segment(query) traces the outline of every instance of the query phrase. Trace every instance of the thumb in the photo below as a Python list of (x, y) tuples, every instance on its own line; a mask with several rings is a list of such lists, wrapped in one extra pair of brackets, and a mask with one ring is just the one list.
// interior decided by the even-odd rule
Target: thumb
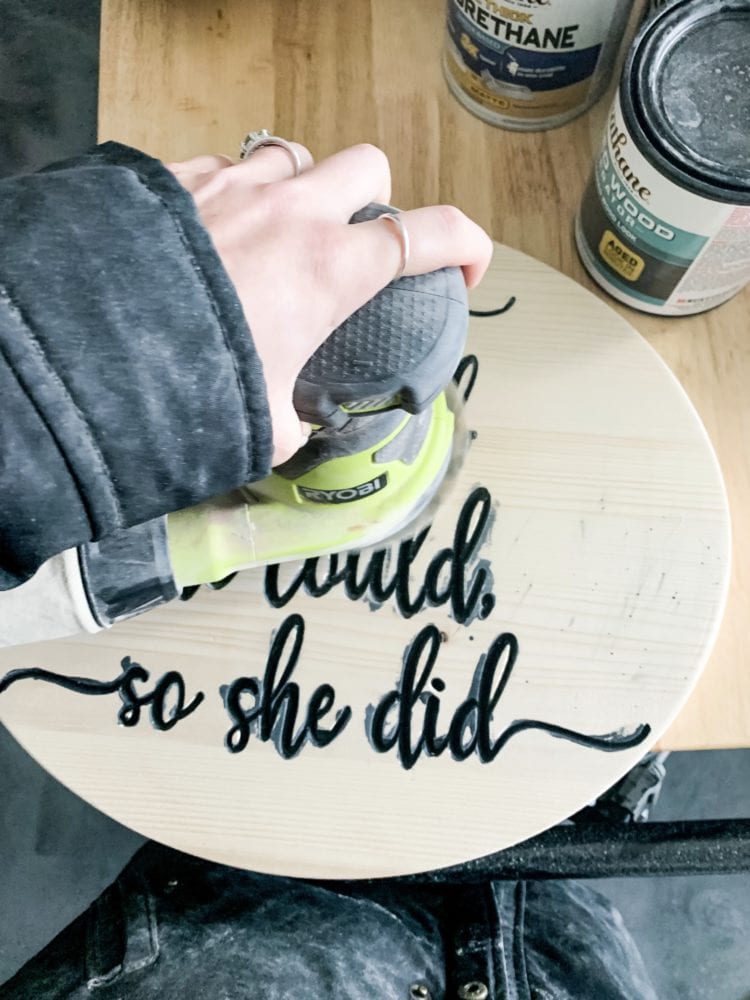
[(273, 448), (272, 465), (275, 467), (285, 462), (307, 443), (311, 433), (310, 425), (300, 420), (290, 401), (281, 408), (277, 407), (271, 412), (273, 441)]

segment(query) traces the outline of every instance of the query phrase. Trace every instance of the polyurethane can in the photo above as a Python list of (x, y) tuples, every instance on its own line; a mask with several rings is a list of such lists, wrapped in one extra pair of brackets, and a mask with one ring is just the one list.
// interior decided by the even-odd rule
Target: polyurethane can
[(557, 127), (582, 113), (599, 98), (610, 80), (634, 0), (455, 0), (447, 0), (447, 29), (443, 63), (448, 86), (461, 104), (490, 124), (512, 129), (535, 130)]
[(750, 0), (673, 0), (646, 20), (628, 55), (621, 83), (607, 122), (604, 142), (576, 222), (576, 239), (580, 256), (591, 276), (615, 298), (638, 309), (661, 315), (686, 315), (707, 310), (734, 296), (750, 279)]

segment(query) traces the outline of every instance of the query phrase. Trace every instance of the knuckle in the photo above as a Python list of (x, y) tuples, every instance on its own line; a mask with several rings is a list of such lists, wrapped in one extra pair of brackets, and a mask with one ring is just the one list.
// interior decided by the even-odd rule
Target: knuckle
[(492, 258), (494, 251), (494, 244), (492, 239), (488, 233), (481, 227), (475, 223), (469, 221), (471, 230), (468, 234), (470, 238), (470, 243), (467, 242), (467, 248), (472, 255), (475, 261), (485, 267)]
[(455, 240), (463, 233), (466, 223), (466, 217), (462, 211), (453, 205), (441, 205), (436, 207), (436, 214), (439, 226), (446, 239)]
[(390, 174), (390, 163), (388, 158), (383, 150), (371, 143), (361, 143), (353, 147), (360, 155), (367, 157), (373, 167), (380, 169), (383, 173)]

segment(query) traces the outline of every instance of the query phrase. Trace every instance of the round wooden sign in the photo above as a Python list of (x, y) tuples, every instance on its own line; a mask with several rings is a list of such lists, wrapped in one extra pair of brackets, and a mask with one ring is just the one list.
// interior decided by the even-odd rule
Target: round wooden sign
[[(257, 871), (332, 878), (386, 876), (431, 869), (492, 853), (544, 830), (591, 801), (631, 767), (667, 727), (687, 697), (711, 648), (724, 606), (729, 570), (729, 520), (722, 478), (705, 432), (679, 384), (644, 340), (600, 300), (552, 269), (499, 245), (491, 270), (471, 302), (475, 311), (461, 385), (468, 395), (463, 419), (477, 434), (429, 529), (379, 552), (324, 558), (240, 574), (223, 590), (202, 592), (98, 635), (0, 651), (0, 717), (42, 766), (90, 803), (136, 831), (195, 855)], [(33, 667), (58, 676), (32, 679)]]

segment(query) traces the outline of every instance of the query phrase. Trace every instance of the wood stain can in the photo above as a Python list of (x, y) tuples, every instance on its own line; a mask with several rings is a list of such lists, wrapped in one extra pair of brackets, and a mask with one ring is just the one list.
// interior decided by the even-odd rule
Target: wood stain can
[(599, 98), (609, 82), (634, 0), (455, 0), (448, 0), (443, 66), (448, 86), (460, 103), (483, 120), (500, 127), (521, 130), (539, 130), (559, 126), (581, 114)]
[(640, 310), (661, 315), (687, 315), (708, 310), (733, 297), (750, 279), (750, 0), (673, 0), (652, 13), (633, 42), (607, 123), (604, 142), (576, 219), (576, 241), (582, 261), (596, 282), (617, 299)]

